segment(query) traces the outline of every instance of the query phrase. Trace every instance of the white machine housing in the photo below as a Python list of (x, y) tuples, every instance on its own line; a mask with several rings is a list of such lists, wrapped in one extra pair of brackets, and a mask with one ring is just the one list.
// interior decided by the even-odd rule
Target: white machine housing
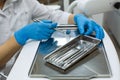
[(117, 2), (120, 2), (120, 0), (87, 0), (81, 1), (83, 0), (77, 0), (78, 2), (77, 6), (81, 12), (83, 12), (85, 15), (90, 16), (96, 14), (102, 13), (110, 11), (116, 10), (114, 6)]

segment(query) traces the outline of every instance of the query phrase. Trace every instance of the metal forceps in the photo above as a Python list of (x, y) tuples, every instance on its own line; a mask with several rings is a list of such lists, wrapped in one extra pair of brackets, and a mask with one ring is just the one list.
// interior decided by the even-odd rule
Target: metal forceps
[[(62, 29), (63, 30), (76, 30), (77, 29), (77, 25), (71, 24), (66, 24), (68, 25), (64, 24), (59, 24), (61, 25), (57, 25), (57, 27), (53, 29), (55, 30), (63, 33)], [(34, 22), (38, 22), (42, 20), (37, 19), (33, 19)]]

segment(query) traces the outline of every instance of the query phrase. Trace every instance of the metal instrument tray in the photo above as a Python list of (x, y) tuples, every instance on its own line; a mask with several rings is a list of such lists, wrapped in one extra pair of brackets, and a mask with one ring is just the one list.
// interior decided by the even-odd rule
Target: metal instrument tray
[[(68, 28), (67, 29), (67, 25), (64, 30), (63, 27), (59, 27), (58, 26), (59, 30), (57, 30), (53, 33), (52, 38), (51, 38), (46, 41), (44, 41), (40, 42), (39, 46), (36, 52), (36, 55), (31, 66), (30, 70), (28, 74), (30, 78), (47, 78), (51, 80), (90, 80), (96, 78), (108, 78), (112, 76), (111, 68), (109, 64), (109, 61), (107, 57), (106, 52), (104, 48), (104, 45), (101, 40), (101, 42), (99, 46), (97, 46), (97, 49), (96, 49), (84, 58), (77, 63), (73, 66), (69, 68), (63, 73), (57, 70), (58, 69), (53, 69), (53, 65), (52, 67), (50, 67), (46, 65), (46, 61), (44, 59), (45, 56), (49, 54), (55, 50), (56, 50), (63, 46), (75, 38), (79, 35), (77, 31), (77, 28), (71, 26), (70, 28), (68, 24)], [(70, 34), (66, 34), (66, 32), (69, 28), (70, 32), (71, 30)], [(54, 66), (55, 68), (57, 67), (55, 66)]]
[(61, 47), (57, 49), (51, 53), (45, 56), (44, 59), (46, 62), (51, 64), (61, 69), (61, 70), (65, 70), (64, 71), (75, 64), (77, 62), (83, 58), (94, 50), (95, 50), (96, 46), (100, 43), (101, 40), (88, 36), (84, 36), (80, 35)]

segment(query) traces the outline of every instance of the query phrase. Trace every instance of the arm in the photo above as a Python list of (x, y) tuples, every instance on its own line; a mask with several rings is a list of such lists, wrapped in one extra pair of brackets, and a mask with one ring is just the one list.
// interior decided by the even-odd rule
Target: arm
[(26, 5), (28, 8), (31, 14), (32, 20), (36, 19), (41, 20), (50, 20), (54, 22), (57, 22), (59, 24), (68, 24), (68, 16), (71, 14), (60, 10), (56, 10), (52, 9), (45, 5), (40, 3), (36, 0), (25, 0)]
[(21, 47), (16, 41), (13, 35), (6, 43), (0, 46), (0, 67), (4, 66), (5, 63), (18, 51)]
[(10, 36), (12, 37), (2, 45), (0, 47), (0, 67), (4, 66), (7, 61), (26, 43), (28, 39), (32, 39), (37, 40), (47, 39), (51, 37), (52, 33), (56, 30), (53, 29), (58, 25), (56, 23), (52, 23), (52, 21), (45, 21), (47, 20), (39, 22), (34, 22), (30, 24), (26, 25), (26, 26), (19, 30), (14, 33), (14, 36)]
[(74, 19), (74, 14), (70, 14), (68, 18), (68, 24), (75, 24)]

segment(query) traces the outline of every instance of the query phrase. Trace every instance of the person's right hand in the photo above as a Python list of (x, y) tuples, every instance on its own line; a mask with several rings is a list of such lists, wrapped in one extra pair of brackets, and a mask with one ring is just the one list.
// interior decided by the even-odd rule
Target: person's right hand
[(34, 22), (32, 23), (27, 25), (21, 29), (15, 32), (14, 34), (15, 38), (18, 43), (18, 44), (23, 45), (25, 44), (28, 39), (32, 39), (37, 40), (47, 39), (51, 37), (52, 33), (56, 30), (53, 29), (56, 28), (57, 24), (58, 23), (54, 23), (51, 21), (46, 20), (38, 22)]
[(80, 34), (85, 35), (91, 35), (94, 31), (95, 33), (96, 38), (97, 38), (102, 40), (104, 37), (104, 32), (102, 27), (95, 22), (96, 21), (91, 20), (82, 14), (76, 14), (74, 17), (75, 24), (79, 25), (78, 26), (78, 29), (80, 33)]

